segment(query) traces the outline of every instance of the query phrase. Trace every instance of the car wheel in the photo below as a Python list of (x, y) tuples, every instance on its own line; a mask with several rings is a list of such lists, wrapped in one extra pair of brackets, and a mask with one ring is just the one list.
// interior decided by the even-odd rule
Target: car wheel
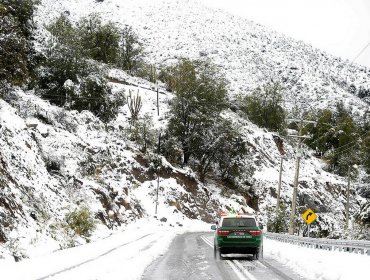
[(222, 260), (225, 258), (222, 256), (222, 250), (221, 249), (217, 250), (219, 251), (218, 254), (219, 259)]
[(254, 259), (257, 260), (259, 259), (259, 249), (257, 249), (254, 255)]

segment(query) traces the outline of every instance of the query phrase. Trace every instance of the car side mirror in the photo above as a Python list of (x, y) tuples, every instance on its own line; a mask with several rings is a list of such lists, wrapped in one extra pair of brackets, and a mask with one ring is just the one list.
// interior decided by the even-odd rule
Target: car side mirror
[(264, 228), (263, 224), (259, 223), (259, 228), (262, 230)]
[(211, 228), (212, 230), (216, 230), (216, 225), (212, 225)]

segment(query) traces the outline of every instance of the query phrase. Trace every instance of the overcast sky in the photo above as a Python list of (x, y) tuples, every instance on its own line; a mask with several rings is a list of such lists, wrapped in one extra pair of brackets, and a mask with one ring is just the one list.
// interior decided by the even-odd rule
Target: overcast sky
[[(234, 14), (239, 15), (269, 27), (275, 30), (304, 41), (335, 55), (352, 61), (361, 51), (366, 45), (370, 44), (370, 0), (201, 0), (205, 3), (210, 6), (224, 9)], [(370, 45), (356, 60), (357, 63), (370, 67)]]

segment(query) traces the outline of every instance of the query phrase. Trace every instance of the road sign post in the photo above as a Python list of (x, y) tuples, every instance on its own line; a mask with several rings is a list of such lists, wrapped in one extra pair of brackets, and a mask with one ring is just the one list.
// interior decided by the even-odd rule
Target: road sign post
[(317, 216), (314, 212), (313, 210), (309, 209), (308, 210), (301, 215), (301, 216), (305, 221), (307, 223), (308, 237), (310, 237), (310, 224), (314, 221), (316, 220)]

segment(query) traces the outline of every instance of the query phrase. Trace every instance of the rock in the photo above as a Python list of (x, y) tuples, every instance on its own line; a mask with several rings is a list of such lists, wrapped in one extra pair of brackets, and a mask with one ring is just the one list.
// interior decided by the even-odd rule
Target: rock
[(112, 219), (116, 216), (115, 215), (114, 211), (110, 210), (109, 209), (108, 214), (109, 218)]
[(164, 217), (159, 220), (162, 222), (167, 222), (167, 218)]
[(8, 240), (7, 239), (4, 232), (3, 232), (1, 228), (0, 229), (0, 243), (4, 243)]
[(30, 217), (34, 219), (36, 221), (38, 221), (36, 214), (33, 210), (30, 214)]
[(37, 123), (26, 123), (27, 128), (36, 129), (38, 125)]

